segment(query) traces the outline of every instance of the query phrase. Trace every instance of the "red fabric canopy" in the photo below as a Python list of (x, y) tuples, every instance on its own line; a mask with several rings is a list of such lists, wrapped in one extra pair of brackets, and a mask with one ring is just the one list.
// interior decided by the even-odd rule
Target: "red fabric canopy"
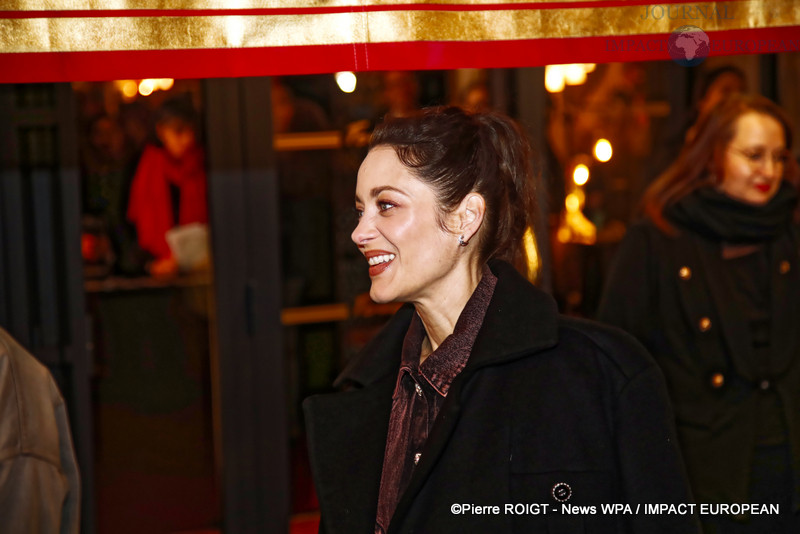
[(47, 0), (47, 9), (34, 10), (42, 0), (10, 0), (11, 8), (0, 12), (0, 83), (106, 80), (128, 78), (196, 78), (303, 74), (352, 70), (427, 69), (521, 67), (563, 63), (666, 60), (676, 55), (675, 34), (688, 31), (699, 37), (701, 59), (706, 55), (800, 52), (800, 5), (793, 0), (735, 0), (707, 3), (666, 2), (657, 4), (635, 0), (542, 1), (444, 0), (433, 2), (358, 0), (140, 0), (117, 0), (108, 3), (133, 8), (98, 10), (74, 8), (95, 3), (90, 0)]

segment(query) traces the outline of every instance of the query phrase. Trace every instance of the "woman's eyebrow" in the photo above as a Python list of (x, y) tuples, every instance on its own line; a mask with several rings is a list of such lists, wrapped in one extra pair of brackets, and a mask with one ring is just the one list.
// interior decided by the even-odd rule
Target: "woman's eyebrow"
[(406, 193), (401, 190), (391, 186), (386, 185), (384, 186), (379, 186), (371, 189), (370, 194), (372, 197), (376, 197), (381, 193), (385, 191), (392, 191), (398, 193), (407, 197)]
[[(399, 189), (388, 185), (383, 186), (379, 186), (375, 187), (370, 190), (370, 198), (376, 197), (385, 191), (392, 191), (405, 196), (409, 196), (405, 192)], [(355, 203), (364, 203), (356, 193), (355, 198)]]
[(745, 145), (739, 148), (739, 150), (757, 153), (783, 154), (789, 152), (791, 152), (785, 148), (779, 148), (771, 149), (767, 146), (759, 144), (757, 145), (749, 145)]

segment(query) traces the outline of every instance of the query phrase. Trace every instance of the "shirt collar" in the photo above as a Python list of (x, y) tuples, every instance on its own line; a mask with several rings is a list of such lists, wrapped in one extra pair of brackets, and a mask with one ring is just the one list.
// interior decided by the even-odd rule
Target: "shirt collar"
[(419, 362), (421, 349), (426, 333), (419, 315), (415, 313), (403, 342), (401, 362), (401, 374), (405, 371), (417, 374), (425, 380), (442, 396), (446, 396), (452, 381), (465, 367), (493, 294), (497, 279), (488, 267), (484, 266), (481, 279), (461, 313), (452, 333), (429, 355), (420, 366)]
[[(489, 267), (498, 280), (480, 331), (475, 341), (466, 370), (478, 368), (499, 363), (554, 346), (558, 339), (558, 317), (556, 304), (552, 297), (532, 285), (507, 262), (490, 259)], [(386, 325), (345, 368), (334, 383), (336, 387), (360, 387), (375, 383), (388, 375), (395, 376), (400, 365), (402, 346), (415, 312), (413, 305), (407, 303), (392, 317)]]

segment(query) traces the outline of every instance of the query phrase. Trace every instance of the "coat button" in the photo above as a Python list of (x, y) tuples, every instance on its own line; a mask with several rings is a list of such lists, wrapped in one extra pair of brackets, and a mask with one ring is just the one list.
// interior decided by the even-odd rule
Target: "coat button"
[(414, 464), (417, 466), (421, 457), (421, 452), (420, 454), (419, 452), (414, 455)]
[(759, 388), (762, 390), (767, 390), (771, 387), (771, 383), (768, 379), (764, 379), (759, 382)]
[(710, 329), (712, 324), (710, 319), (708, 317), (704, 317), (702, 318), (701, 318), (698, 324), (699, 328), (701, 332), (705, 332), (709, 330)]
[(419, 383), (415, 383), (415, 387), (416, 393), (419, 397), (422, 397), (423, 396), (423, 392), (421, 386), (420, 387)]
[(679, 275), (680, 279), (684, 280), (688, 280), (691, 279), (692, 273), (691, 269), (687, 266), (684, 266), (679, 269)]
[(790, 267), (790, 262), (786, 260), (784, 260), (779, 263), (779, 270), (780, 274), (786, 274), (790, 271), (791, 265)]
[(710, 383), (713, 388), (718, 389), (723, 386), (725, 382), (725, 378), (723, 374), (719, 372), (712, 374), (710, 379)]
[(570, 499), (572, 495), (572, 491), (570, 486), (567, 483), (561, 482), (554, 485), (552, 489), (552, 494), (555, 500), (561, 502), (565, 502)]

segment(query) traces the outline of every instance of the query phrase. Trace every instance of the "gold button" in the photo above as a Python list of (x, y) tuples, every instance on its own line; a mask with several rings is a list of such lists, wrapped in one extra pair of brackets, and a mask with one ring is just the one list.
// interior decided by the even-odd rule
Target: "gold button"
[(790, 268), (790, 262), (786, 260), (784, 260), (780, 262), (779, 266), (779, 270), (780, 274), (785, 274), (789, 272)]
[(712, 387), (717, 389), (723, 386), (725, 381), (724, 374), (717, 372), (712, 375), (710, 381)]
[(680, 268), (679, 273), (679, 277), (683, 280), (687, 280), (691, 279), (692, 273), (691, 269), (686, 266), (684, 266)]
[(711, 327), (711, 321), (708, 317), (704, 317), (700, 319), (699, 323), (699, 327), (701, 332), (705, 332), (709, 330)]

